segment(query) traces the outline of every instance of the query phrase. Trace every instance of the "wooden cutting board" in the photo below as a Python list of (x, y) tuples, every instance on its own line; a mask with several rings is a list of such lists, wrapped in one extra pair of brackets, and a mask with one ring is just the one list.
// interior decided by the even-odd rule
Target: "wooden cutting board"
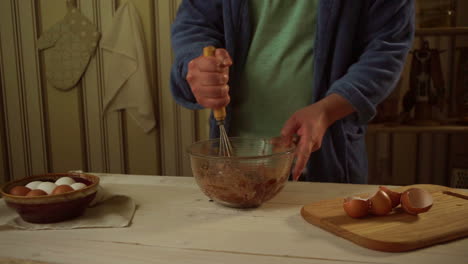
[[(343, 211), (343, 203), (344, 197), (316, 202), (303, 206), (301, 213), (306, 221), (353, 242), (361, 246), (375, 250), (390, 252), (400, 252), (412, 250), (468, 236), (468, 192), (437, 185), (413, 185), (392, 189), (400, 192), (413, 187), (424, 189), (432, 193), (434, 200), (433, 206), (428, 212), (415, 216), (405, 213), (399, 205), (389, 216), (370, 216), (360, 219), (351, 218)], [(367, 197), (367, 194), (356, 196)], [(446, 192), (452, 192), (451, 196)], [(455, 194), (461, 194), (458, 198)]]

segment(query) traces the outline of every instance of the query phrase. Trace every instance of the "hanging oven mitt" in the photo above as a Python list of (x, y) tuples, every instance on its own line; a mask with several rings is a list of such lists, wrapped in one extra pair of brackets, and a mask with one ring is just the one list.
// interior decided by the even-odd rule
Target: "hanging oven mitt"
[(38, 48), (44, 52), (46, 72), (47, 80), (55, 87), (62, 90), (68, 90), (74, 87), (80, 80), (90, 60), (96, 49), (101, 35), (93, 24), (75, 7), (69, 7), (68, 12), (61, 22), (59, 22), (42, 34), (38, 41)]

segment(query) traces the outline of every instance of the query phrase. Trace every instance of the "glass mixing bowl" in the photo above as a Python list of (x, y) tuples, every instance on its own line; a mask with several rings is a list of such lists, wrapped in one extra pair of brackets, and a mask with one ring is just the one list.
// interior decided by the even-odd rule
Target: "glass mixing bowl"
[(218, 155), (219, 147), (219, 139), (214, 139), (193, 143), (188, 150), (193, 174), (200, 189), (211, 199), (226, 206), (240, 208), (248, 208), (257, 207), (277, 195), (283, 188), (290, 175), (292, 165), (294, 158), (295, 145), (278, 136), (274, 138), (229, 138), (233, 148), (233, 155), (229, 157), (222, 157)]

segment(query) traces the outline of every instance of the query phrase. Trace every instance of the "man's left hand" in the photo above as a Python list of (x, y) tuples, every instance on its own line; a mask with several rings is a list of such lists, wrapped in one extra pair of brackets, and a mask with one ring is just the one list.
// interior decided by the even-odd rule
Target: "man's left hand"
[(337, 94), (332, 94), (315, 103), (301, 109), (294, 113), (287, 121), (283, 127), (281, 134), (284, 137), (292, 140), (295, 135), (299, 136), (299, 140), (297, 144), (296, 155), (296, 162), (293, 171), (293, 180), (298, 180), (309, 158), (311, 153), (317, 150), (321, 147), (323, 137), (326, 131), (335, 121), (344, 117), (354, 112), (355, 110), (349, 102), (341, 96)]

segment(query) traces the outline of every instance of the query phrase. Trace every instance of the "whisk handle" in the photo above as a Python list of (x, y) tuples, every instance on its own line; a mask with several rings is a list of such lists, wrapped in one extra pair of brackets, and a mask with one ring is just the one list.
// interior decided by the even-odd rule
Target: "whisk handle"
[[(221, 107), (223, 108), (213, 109), (214, 118), (218, 121), (222, 121), (225, 119), (226, 115), (226, 111), (225, 107)], [(215, 52), (216, 48), (213, 46), (208, 46), (203, 48), (203, 56), (207, 57), (210, 56), (215, 56)]]
[(203, 56), (207, 57), (211, 56), (215, 56), (215, 51), (217, 49), (213, 46), (208, 46), (203, 48)]

